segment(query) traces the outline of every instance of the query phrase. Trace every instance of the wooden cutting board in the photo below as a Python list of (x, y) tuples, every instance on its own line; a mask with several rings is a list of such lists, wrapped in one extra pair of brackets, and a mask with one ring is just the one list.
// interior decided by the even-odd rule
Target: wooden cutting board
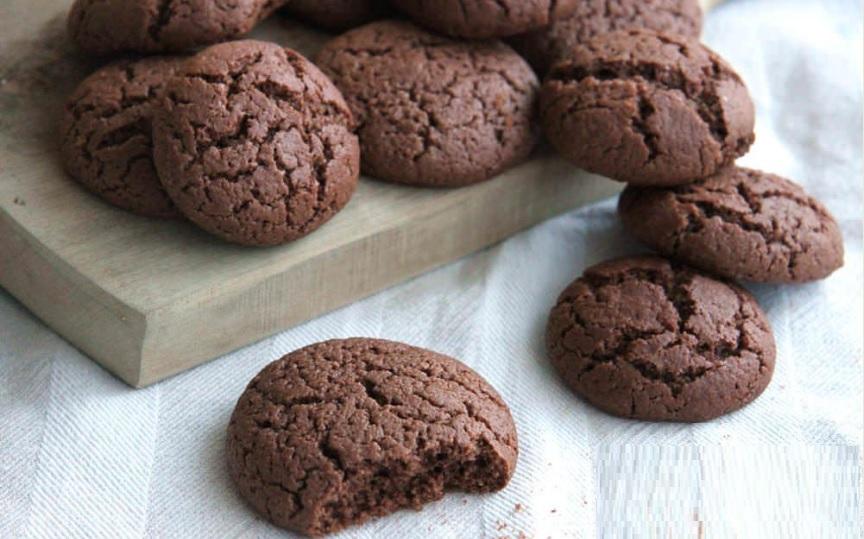
[[(64, 33), (69, 0), (42, 0), (36, 10), (30, 0), (3, 0), (0, 10), (0, 284), (73, 345), (134, 387), (147, 385), (366, 296), (492, 244), (555, 215), (617, 193), (619, 184), (576, 170), (546, 150), (539, 150), (532, 160), (488, 182), (463, 189), (427, 190), (387, 184), (365, 178), (349, 206), (315, 234), (291, 244), (271, 249), (244, 248), (223, 243), (182, 222), (161, 222), (137, 217), (112, 208), (77, 187), (61, 170), (57, 155), (57, 119), (66, 95), (97, 65), (77, 56)], [(277, 41), (309, 55), (328, 37), (275, 18), (256, 31), (255, 37)]]

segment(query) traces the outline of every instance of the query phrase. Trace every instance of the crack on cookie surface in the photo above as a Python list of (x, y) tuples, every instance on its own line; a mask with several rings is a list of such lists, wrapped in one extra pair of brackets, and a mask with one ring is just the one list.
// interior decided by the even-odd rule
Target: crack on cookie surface
[(384, 21), (350, 32), (330, 42), (318, 55), (317, 61), (343, 91), (354, 113), (364, 155), (363, 166), (367, 174), (392, 181), (430, 185), (462, 185), (487, 179), (527, 158), (536, 141), (536, 134), (530, 125), (538, 83), (530, 68), (512, 50), (499, 43), (461, 43), (423, 31), (407, 23)]
[[(843, 265), (843, 240), (837, 223), (824, 207), (795, 184), (777, 176), (749, 169), (733, 167), (711, 178), (674, 189), (628, 188), (622, 196), (619, 211), (626, 227), (640, 239), (663, 253), (727, 277), (773, 282), (798, 282), (824, 277)], [(644, 226), (645, 222), (657, 223), (651, 226)]]
[(63, 137), (61, 151), (65, 168), (79, 183), (112, 204), (145, 216), (169, 218), (179, 215), (156, 175), (152, 161), (152, 141), (151, 124), (153, 109), (161, 95), (165, 82), (180, 65), (181, 58), (164, 57), (136, 61), (121, 61), (104, 67), (83, 81), (66, 103), (62, 129)]
[(516, 49), (527, 58), (541, 76), (546, 74), (550, 67), (560, 60), (574, 47), (587, 42), (598, 35), (637, 28), (694, 38), (698, 38), (702, 27), (702, 12), (696, 0), (662, 0), (651, 2), (649, 6), (642, 0), (584, 0), (576, 3), (575, 11), (566, 17), (555, 17), (548, 27), (516, 36), (509, 41)]
[(562, 154), (587, 169), (623, 181), (645, 185), (674, 185), (709, 176), (745, 152), (754, 140), (752, 102), (740, 77), (711, 51), (695, 41), (640, 30), (606, 34), (573, 49), (568, 56), (554, 66), (544, 81), (540, 100), (542, 121), (547, 135)]
[[(774, 351), (770, 328), (752, 298), (735, 285), (718, 283), (656, 258), (644, 257), (609, 262), (588, 270), (564, 292), (552, 312), (547, 330), (547, 345), (553, 364), (576, 392), (603, 409), (615, 414), (645, 419), (696, 421), (729, 412), (753, 399), (766, 385), (773, 367)], [(705, 393), (712, 384), (729, 384), (728, 378), (736, 376), (752, 384), (743, 390), (717, 398)], [(705, 305), (706, 297), (721, 307)], [(718, 315), (710, 309), (721, 309)]]
[(225, 41), (248, 32), (258, 23), (283, 4), (286, 0), (233, 0), (229, 2), (208, 0), (138, 0), (131, 2), (124, 0), (76, 0), (71, 9), (68, 19), (68, 28), (73, 38), (82, 49), (91, 54), (104, 55), (127, 52), (148, 53), (180, 52), (197, 47)]
[[(517, 452), (516, 435), (507, 407), (494, 390), (476, 374), (450, 358), (401, 344), (367, 339), (349, 339), (322, 343), (299, 350), (268, 366), (252, 381), (236, 407), (229, 428), (229, 466), (245, 497), (277, 524), (308, 533), (328, 533), (404, 507), (416, 507), (442, 496), (445, 490), (458, 489), (473, 492), (497, 491), (510, 479)], [(275, 480), (286, 493), (282, 501), (258, 495), (257, 489)]]
[[(737, 75), (720, 65), (716, 58), (710, 57), (711, 69), (704, 69), (703, 74), (707, 75), (706, 80), (700, 80), (687, 75), (683, 70), (672, 65), (642, 61), (610, 61), (599, 59), (588, 65), (573, 65), (563, 64), (555, 68), (550, 75), (551, 79), (570, 84), (592, 78), (598, 81), (642, 81), (662, 90), (678, 92), (686, 97), (686, 101), (699, 115), (706, 124), (715, 140), (723, 145), (724, 151), (730, 152), (728, 138), (729, 133), (723, 113), (721, 100), (717, 93), (716, 83), (728, 80), (740, 81)], [(648, 100), (649, 93), (645, 88), (639, 87), (640, 110)], [(669, 40), (665, 43), (681, 47), (683, 57), (691, 57), (689, 49), (683, 44)]]
[(233, 242), (263, 245), (283, 243), (310, 233), (342, 208), (354, 191), (359, 173), (359, 150), (355, 136), (350, 132), (351, 114), (339, 93), (321, 73), (296, 53), (263, 42), (243, 41), (210, 48), (188, 63), (186, 71), (168, 84), (165, 112), (157, 118), (157, 162), (165, 184), (182, 211), (201, 227)]

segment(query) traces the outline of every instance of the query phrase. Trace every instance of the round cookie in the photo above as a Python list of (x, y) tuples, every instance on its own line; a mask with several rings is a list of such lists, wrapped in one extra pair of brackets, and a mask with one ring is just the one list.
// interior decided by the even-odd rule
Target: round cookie
[(562, 155), (585, 170), (637, 185), (677, 185), (708, 177), (731, 163), (746, 152), (754, 140), (754, 107), (746, 87), (738, 75), (719, 56), (696, 41), (647, 31), (625, 31), (602, 35), (572, 50), (567, 59), (556, 64), (546, 78), (541, 93), (541, 116), (546, 135)]
[(333, 31), (344, 31), (370, 22), (374, 20), (384, 18), (390, 14), (392, 10), (386, 0), (290, 0), (283, 10), (287, 14), (298, 18), (325, 29)]
[(508, 41), (535, 69), (542, 77), (554, 63), (563, 58), (577, 45), (585, 43), (596, 36), (620, 30), (647, 29), (663, 33), (698, 38), (702, 28), (702, 10), (697, 0), (585, 0), (576, 4), (576, 11), (568, 17), (555, 20), (547, 27), (513, 37)]
[(71, 36), (81, 49), (90, 54), (103, 55), (125, 52), (151, 53), (180, 51), (231, 39), (248, 32), (260, 21), (284, 4), (286, 0), (235, 0), (231, 2), (215, 2), (211, 0), (76, 0), (69, 13), (67, 26)]
[(718, 275), (759, 282), (786, 283), (810, 281), (826, 277), (843, 265), (843, 240), (838, 224), (826, 209), (797, 185), (773, 174), (737, 167), (729, 167), (711, 178), (692, 184), (675, 188), (646, 188), (628, 187), (619, 200), (619, 213), (626, 228), (640, 240), (665, 255)]
[(607, 262), (590, 268), (561, 294), (550, 315), (546, 337), (548, 354), (554, 367), (572, 390), (593, 405), (612, 415), (640, 420), (695, 422), (716, 418), (745, 406), (760, 395), (772, 378), (775, 356), (774, 338), (765, 315), (750, 294), (736, 285), (715, 280), (656, 257), (630, 257)]
[(151, 117), (160, 97), (165, 82), (180, 66), (182, 58), (154, 57), (135, 61), (121, 61), (102, 68), (81, 82), (66, 103), (63, 120), (61, 153), (64, 166), (68, 173), (86, 188), (117, 207), (145, 216), (163, 218), (179, 217), (179, 214), (160, 183), (152, 161)]
[(359, 173), (359, 143), (351, 131), (352, 115), (337, 88), (313, 64), (295, 52), (267, 42), (237, 41), (210, 47), (187, 61), (182, 72), (167, 82), (162, 106), (154, 119), (154, 160), (164, 187), (183, 215), (202, 228), (231, 242), (258, 246), (282, 244), (310, 233), (343, 208), (355, 190)]
[(251, 381), (237, 403), (228, 427), (227, 454), (229, 471), (240, 492), (254, 509), (278, 526), (312, 536), (327, 534), (403, 508), (419, 509), (423, 504), (439, 499), (449, 490), (479, 493), (501, 490), (510, 480), (516, 464), (518, 448), (516, 431), (509, 409), (492, 387), (478, 374), (452, 358), (423, 349), (384, 340), (358, 338), (317, 343), (294, 352), (270, 364)]
[(538, 82), (530, 66), (509, 47), (500, 42), (461, 42), (427, 32), (407, 22), (381, 20), (351, 31), (330, 41), (319, 53), (317, 62), (342, 90), (357, 120), (365, 173), (376, 178), (415, 185), (444, 187), (466, 185), (488, 179), (527, 159), (537, 140), (537, 134), (531, 125)]
[(581, 0), (443, 0), (432, 2), (425, 0), (391, 0), (391, 3), (418, 23), (430, 29), (453, 37), (479, 39), (505, 37), (545, 27), (553, 20), (572, 14)]

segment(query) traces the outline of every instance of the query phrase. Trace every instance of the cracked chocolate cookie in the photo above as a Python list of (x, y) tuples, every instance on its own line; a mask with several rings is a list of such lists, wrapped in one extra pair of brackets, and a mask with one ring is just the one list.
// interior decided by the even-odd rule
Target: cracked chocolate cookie
[(843, 239), (837, 223), (825, 208), (797, 185), (773, 174), (737, 167), (731, 167), (701, 182), (675, 188), (646, 188), (628, 187), (619, 200), (619, 213), (626, 228), (639, 239), (663, 254), (721, 276), (758, 282), (785, 283), (809, 281), (826, 277), (843, 265)]
[(423, 349), (384, 340), (358, 338), (317, 343), (294, 352), (270, 364), (251, 381), (237, 403), (228, 427), (227, 454), (229, 471), (240, 492), (250, 505), (276, 525), (315, 537), (406, 508), (418, 509), (424, 504), (441, 498), (447, 490), (481, 493), (500, 490), (509, 482), (516, 464), (518, 450), (516, 429), (506, 403), (482, 377), (455, 359)]
[(335, 31), (343, 31), (363, 25), (377, 19), (386, 18), (393, 10), (385, 0), (290, 0), (282, 11), (287, 14), (328, 30)]
[(505, 37), (544, 27), (557, 18), (565, 17), (571, 14), (581, 0), (442, 0), (438, 1), (420, 0), (391, 0), (391, 3), (418, 23), (432, 30), (455, 37), (479, 39)]
[(636, 29), (647, 29), (663, 33), (698, 38), (702, 28), (702, 11), (697, 0), (586, 0), (577, 3), (574, 13), (567, 17), (557, 19), (547, 27), (513, 37), (508, 41), (519, 53), (523, 55), (542, 77), (553, 64), (562, 59), (576, 46), (600, 35), (616, 31)]
[(541, 117), (547, 137), (562, 155), (586, 170), (637, 185), (678, 185), (710, 176), (731, 163), (746, 152), (754, 140), (754, 107), (746, 87), (740, 78), (724, 60), (696, 41), (679, 36), (673, 37), (647, 31), (623, 31), (603, 35), (573, 49), (569, 55), (551, 69), (541, 91)]
[(356, 188), (359, 172), (359, 143), (351, 131), (352, 115), (337, 88), (313, 64), (294, 51), (273, 44), (256, 41), (236, 41), (210, 47), (187, 61), (182, 70), (166, 84), (162, 105), (154, 118), (154, 159), (162, 184), (180, 211), (201, 228), (231, 242), (261, 246), (281, 244), (309, 234), (333, 216), (347, 203)]
[(71, 36), (83, 51), (97, 56), (125, 52), (151, 53), (180, 51), (228, 40), (249, 32), (254, 26), (283, 4), (287, 0), (237, 0), (230, 2), (206, 0), (140, 0), (136, 1), (116, 0), (76, 0), (69, 13), (68, 28)]
[(62, 160), (68, 173), (82, 185), (108, 202), (118, 207), (144, 216), (162, 218), (180, 217), (160, 182), (152, 161), (151, 117), (165, 82), (180, 66), (181, 58), (164, 57), (114, 63), (100, 69), (80, 83), (66, 103), (63, 120)]
[(743, 407), (758, 397), (771, 381), (775, 358), (775, 344), (768, 320), (752, 296), (740, 287), (704, 276), (657, 257), (630, 257), (604, 263), (590, 268), (561, 294), (550, 315), (546, 337), (548, 354), (554, 367), (572, 390), (593, 405), (608, 413), (621, 417), (654, 421), (698, 422), (718, 417)]
[(536, 143), (538, 133), (531, 127), (538, 82), (530, 66), (509, 47), (499, 42), (461, 42), (427, 32), (407, 22), (381, 21), (351, 31), (330, 41), (319, 53), (317, 62), (343, 92), (354, 114), (362, 149), (364, 173), (380, 179), (423, 186), (459, 186), (486, 180), (525, 160)]

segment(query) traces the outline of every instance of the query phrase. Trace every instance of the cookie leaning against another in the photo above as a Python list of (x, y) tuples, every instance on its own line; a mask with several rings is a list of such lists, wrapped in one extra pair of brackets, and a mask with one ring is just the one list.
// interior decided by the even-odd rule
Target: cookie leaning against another
[(286, 0), (237, 0), (230, 2), (215, 2), (211, 0), (76, 0), (69, 13), (67, 24), (71, 36), (81, 49), (90, 54), (99, 55), (126, 52), (148, 53), (184, 51), (196, 47), (228, 40), (249, 32), (254, 26), (284, 4)]
[(448, 35), (461, 38), (482, 39), (505, 37), (544, 27), (557, 18), (565, 17), (571, 14), (581, 0), (443, 0), (433, 2), (422, 0), (391, 0), (392, 4), (418, 23), (432, 30)]
[(179, 217), (179, 213), (161, 185), (152, 160), (151, 118), (166, 81), (180, 66), (182, 58), (163, 57), (113, 63), (97, 71), (80, 83), (66, 104), (63, 118), (61, 155), (66, 171), (86, 188), (114, 206), (145, 216), (164, 218)]
[(251, 381), (237, 403), (228, 427), (227, 454), (229, 472), (244, 499), (275, 525), (313, 536), (331, 533), (404, 508), (419, 509), (423, 504), (442, 498), (446, 490), (482, 493), (504, 489), (514, 472), (518, 451), (517, 434), (509, 409), (495, 390), (479, 375), (455, 359), (423, 349), (384, 340), (358, 338), (317, 343), (287, 355), (266, 367)]
[(539, 136), (532, 125), (538, 82), (530, 66), (509, 47), (499, 41), (477, 42), (456, 41), (421, 29), (408, 22), (380, 21), (358, 28), (332, 40), (319, 52), (316, 61), (343, 92), (357, 122), (363, 158), (362, 165), (365, 173), (376, 178), (413, 185), (447, 187), (466, 185), (488, 179), (527, 159)]
[(262, 246), (285, 243), (311, 233), (346, 205), (356, 187), (359, 174), (359, 144), (351, 130), (352, 116), (339, 91), (325, 75), (298, 53), (271, 43), (256, 41), (235, 41), (208, 48), (185, 62), (182, 70), (166, 84), (162, 105), (154, 118), (154, 159), (162, 184), (180, 211), (191, 221), (209, 232), (234, 243)]
[(695, 40), (647, 31), (625, 31), (602, 35), (575, 49), (551, 69), (541, 90), (541, 117), (547, 137), (562, 155), (586, 170), (635, 185), (679, 185), (710, 176), (731, 163), (747, 151), (754, 140), (754, 107), (745, 84), (725, 61)]
[(697, 0), (585, 0), (577, 3), (576, 11), (567, 17), (555, 19), (548, 27), (512, 37), (508, 41), (519, 53), (523, 55), (542, 77), (549, 68), (568, 54), (574, 47), (602, 34), (620, 30), (645, 29), (663, 33), (698, 38), (702, 29), (702, 10)]
[(619, 213), (626, 228), (639, 239), (663, 254), (702, 269), (728, 278), (775, 283), (803, 282), (826, 277), (843, 265), (843, 240), (838, 224), (826, 209), (799, 186), (779, 176), (745, 168), (729, 167), (718, 174), (700, 182), (675, 188), (640, 188), (629, 186), (619, 200)]
[(775, 342), (767, 318), (752, 296), (740, 287), (704, 276), (657, 257), (630, 257), (603, 263), (588, 269), (561, 294), (550, 315), (546, 337), (548, 354), (553, 365), (568, 386), (591, 404), (612, 415), (641, 420), (695, 422), (709, 420), (737, 410), (756, 399), (771, 381), (775, 360)]

